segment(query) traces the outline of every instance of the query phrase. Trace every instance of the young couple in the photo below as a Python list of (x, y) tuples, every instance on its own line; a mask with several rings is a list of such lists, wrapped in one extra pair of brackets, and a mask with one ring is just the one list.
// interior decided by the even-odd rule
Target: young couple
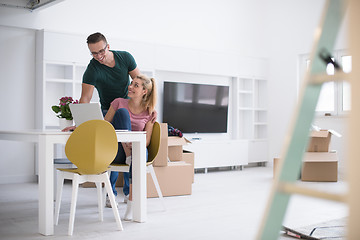
[[(146, 146), (149, 145), (153, 128), (155, 112), (155, 106), (157, 99), (156, 85), (155, 80), (144, 75), (140, 74), (134, 78), (128, 87), (128, 99), (122, 98), (117, 98), (112, 101), (104, 119), (109, 122), (117, 129), (136, 131), (146, 131)], [(117, 155), (112, 163), (121, 164), (127, 164), (131, 165), (131, 144), (127, 143), (119, 143)], [(131, 203), (132, 199), (131, 192), (131, 168), (130, 166), (129, 179), (130, 188), (129, 195), (129, 199), (127, 202), (127, 208), (124, 219), (126, 220), (131, 218)], [(111, 172), (110, 180), (115, 197), (117, 193), (115, 186), (118, 176), (118, 172)], [(107, 196), (106, 201), (106, 206), (111, 207), (110, 201)], [(68, 127), (62, 131), (67, 131), (75, 129), (75, 127)]]
[[(150, 142), (153, 125), (157, 116), (155, 108), (157, 97), (156, 84), (154, 79), (141, 74), (134, 59), (131, 54), (125, 51), (115, 51), (111, 50), (104, 35), (100, 33), (93, 33), (87, 39), (87, 44), (93, 58), (88, 65), (83, 77), (82, 90), (80, 103), (89, 103), (92, 97), (94, 88), (98, 90), (102, 110), (106, 114), (104, 119), (112, 123), (115, 129), (123, 129), (135, 131), (146, 131), (146, 135), (147, 147)], [(131, 144), (123, 143), (119, 143), (119, 149), (116, 157), (113, 162), (120, 164), (129, 163), (131, 159)], [(129, 173), (124, 173), (124, 186), (123, 190), (125, 197), (124, 202), (128, 203), (125, 218), (129, 220), (131, 208), (131, 169)], [(118, 172), (111, 172), (110, 180), (115, 197), (117, 193), (115, 188), (115, 184), (118, 177)], [(107, 198), (106, 206), (110, 208), (110, 203)], [(64, 131), (71, 130), (71, 127), (63, 130)], [(132, 80), (129, 85), (129, 75)]]

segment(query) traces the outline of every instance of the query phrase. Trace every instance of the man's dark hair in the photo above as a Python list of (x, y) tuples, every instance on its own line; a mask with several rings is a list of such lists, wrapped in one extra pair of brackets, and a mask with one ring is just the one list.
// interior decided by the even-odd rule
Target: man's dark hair
[(88, 36), (87, 40), (87, 44), (92, 44), (97, 43), (101, 41), (104, 41), (107, 45), (107, 41), (104, 35), (98, 32), (97, 32), (95, 33), (94, 33)]

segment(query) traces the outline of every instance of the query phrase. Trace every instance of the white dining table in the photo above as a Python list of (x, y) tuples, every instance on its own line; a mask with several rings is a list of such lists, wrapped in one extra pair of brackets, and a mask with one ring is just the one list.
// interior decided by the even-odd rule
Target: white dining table
[[(39, 216), (38, 221), (39, 233), (45, 235), (54, 235), (54, 158), (53, 154), (54, 150), (54, 144), (65, 144), (71, 133), (72, 132), (62, 132), (59, 130), (22, 130), (16, 131), (0, 130), (0, 140), (28, 142), (36, 143), (38, 150), (38, 185), (39, 191), (38, 212)], [(116, 131), (118, 142), (132, 142), (132, 171), (133, 221), (140, 222), (145, 222), (147, 217), (146, 192), (146, 133), (142, 131)]]

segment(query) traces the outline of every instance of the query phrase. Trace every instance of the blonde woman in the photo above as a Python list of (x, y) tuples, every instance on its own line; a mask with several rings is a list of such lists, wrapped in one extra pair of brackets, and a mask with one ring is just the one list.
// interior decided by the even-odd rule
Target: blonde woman
[[(105, 120), (106, 120), (112, 123), (115, 129), (124, 129), (134, 131), (146, 131), (146, 146), (149, 146), (154, 122), (156, 118), (155, 106), (157, 99), (156, 84), (154, 79), (141, 74), (134, 78), (128, 88), (128, 95), (129, 99), (117, 98), (112, 102), (108, 111), (105, 116)], [(119, 148), (118, 153), (113, 163), (123, 164), (125, 163), (129, 163), (131, 158), (131, 144), (119, 143)], [(115, 195), (117, 195), (115, 184), (118, 177), (118, 172), (111, 172), (110, 180)], [(127, 212), (125, 215), (127, 219), (130, 214), (131, 206), (131, 186), (130, 191)], [(130, 168), (130, 187), (131, 185), (131, 166)], [(106, 206), (110, 206), (109, 200)]]

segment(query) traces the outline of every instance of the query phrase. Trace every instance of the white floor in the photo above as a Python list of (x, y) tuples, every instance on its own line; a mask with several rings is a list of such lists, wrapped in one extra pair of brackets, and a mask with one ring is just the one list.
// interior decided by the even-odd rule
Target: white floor
[[(148, 199), (148, 218), (146, 223), (136, 223), (123, 221), (124, 231), (117, 231), (114, 217), (111, 209), (105, 209), (104, 222), (98, 222), (96, 189), (80, 188), (79, 197), (76, 214), (74, 233), (72, 237), (67, 236), (71, 185), (66, 183), (60, 216), (59, 225), (55, 227), (55, 235), (46, 237), (37, 233), (37, 187), (35, 183), (0, 185), (0, 239), (88, 239), (150, 239), (154, 240), (169, 239), (192, 239), (196, 240), (223, 239), (241, 239), (248, 240), (255, 239), (269, 194), (272, 182), (272, 166), (244, 168), (243, 170), (219, 171), (195, 174), (195, 181), (192, 196), (165, 197), (167, 211), (164, 212), (158, 199)], [(299, 227), (347, 216), (347, 208), (345, 204), (294, 195), (291, 200), (284, 223), (287, 227)], [(334, 192), (346, 192), (346, 183), (340, 181), (336, 183), (301, 183), (317, 188)], [(119, 203), (120, 213), (123, 216), (125, 209), (125, 203)]]

